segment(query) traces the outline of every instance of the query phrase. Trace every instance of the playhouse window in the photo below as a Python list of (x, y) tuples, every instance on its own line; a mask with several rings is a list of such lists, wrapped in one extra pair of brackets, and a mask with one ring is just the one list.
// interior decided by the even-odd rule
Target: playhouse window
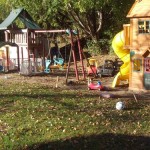
[(150, 21), (139, 21), (138, 24), (139, 33), (150, 33)]
[(133, 71), (137, 72), (141, 71), (141, 67), (142, 61), (139, 59), (134, 59), (133, 62)]
[(146, 73), (150, 73), (150, 58), (149, 57), (145, 59), (145, 71)]

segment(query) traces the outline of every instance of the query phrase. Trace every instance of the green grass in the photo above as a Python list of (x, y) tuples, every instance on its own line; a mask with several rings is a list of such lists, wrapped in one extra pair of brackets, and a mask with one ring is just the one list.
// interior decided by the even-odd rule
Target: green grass
[(115, 105), (118, 99), (108, 99), (100, 98), (98, 94), (93, 92), (89, 92), (85, 89), (74, 90), (56, 89), (46, 85), (40, 84), (29, 84), (26, 82), (10, 82), (1, 79), (0, 82), (0, 150), (34, 149), (84, 149), (145, 149), (149, 149), (150, 133), (150, 123), (149, 119), (150, 113), (150, 108), (148, 102), (141, 101), (137, 103), (132, 98), (128, 105), (128, 109), (118, 111), (115, 109)]

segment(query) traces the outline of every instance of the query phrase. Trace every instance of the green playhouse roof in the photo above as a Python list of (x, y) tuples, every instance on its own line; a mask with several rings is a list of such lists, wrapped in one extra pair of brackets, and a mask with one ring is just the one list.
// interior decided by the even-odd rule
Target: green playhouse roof
[(40, 29), (40, 27), (34, 22), (32, 18), (27, 11), (23, 8), (17, 8), (19, 9), (15, 9), (11, 11), (9, 15), (0, 25), (0, 30), (4, 30), (8, 29), (8, 28), (18, 17), (22, 22), (27, 27), (25, 28), (34, 29)]

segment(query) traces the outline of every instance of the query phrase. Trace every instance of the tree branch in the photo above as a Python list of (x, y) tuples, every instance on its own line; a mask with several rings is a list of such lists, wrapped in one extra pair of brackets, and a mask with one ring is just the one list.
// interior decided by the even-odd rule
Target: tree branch
[[(88, 27), (86, 27), (86, 26), (83, 22), (82, 20), (77, 13), (77, 11), (76, 13), (69, 2), (68, 6), (70, 10), (69, 11), (69, 12), (72, 17), (78, 24), (87, 34), (91, 35), (91, 33)], [(88, 30), (87, 31), (87, 29), (88, 29)]]
[[(94, 35), (93, 32), (94, 24), (93, 26), (91, 15), (87, 14), (86, 13), (87, 24), (89, 30), (90, 30), (92, 37)], [(92, 17), (93, 17), (93, 16), (92, 15)]]
[(98, 23), (99, 25), (96, 32), (99, 32), (102, 26), (102, 12), (100, 11), (96, 12), (98, 13), (98, 18), (99, 16)]

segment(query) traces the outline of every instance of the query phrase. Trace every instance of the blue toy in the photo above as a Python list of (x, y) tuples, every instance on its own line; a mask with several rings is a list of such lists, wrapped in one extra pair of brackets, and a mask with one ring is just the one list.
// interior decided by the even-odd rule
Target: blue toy
[(62, 58), (56, 58), (52, 59), (54, 60), (54, 65), (61, 65), (61, 67), (64, 63), (64, 59)]
[(47, 60), (45, 61), (46, 65), (46, 68), (44, 70), (45, 73), (50, 73), (50, 66), (51, 60)]
[(4, 71), (4, 67), (0, 65), (0, 72)]

